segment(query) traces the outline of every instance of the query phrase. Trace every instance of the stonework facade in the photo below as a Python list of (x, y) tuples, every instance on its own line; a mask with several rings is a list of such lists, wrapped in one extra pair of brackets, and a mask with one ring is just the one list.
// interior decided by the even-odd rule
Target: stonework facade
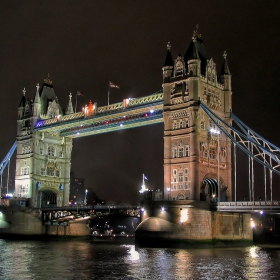
[[(184, 57), (179, 56), (173, 61), (170, 49), (170, 42), (168, 46), (166, 59), (163, 70), (164, 116), (164, 190), (166, 199), (177, 200), (193, 199), (198, 200), (217, 200), (222, 201), (231, 200), (231, 168), (231, 142), (219, 129), (219, 124), (210, 119), (200, 106), (201, 101), (224, 121), (231, 124), (230, 112), (232, 108), (231, 75), (229, 71), (225, 54), (221, 72), (217, 74), (216, 64), (207, 54), (200, 36), (196, 29), (190, 45)], [(210, 129), (221, 133), (216, 135), (211, 133)]]
[[(30, 199), (30, 206), (35, 207), (42, 207), (47, 205), (62, 206), (68, 205), (69, 199), (70, 169), (71, 164), (72, 138), (61, 137), (58, 133), (43, 133), (34, 130), (38, 120), (62, 116), (62, 111), (60, 107), (49, 77), (40, 89), (38, 84), (34, 100), (30, 100), (25, 97), (25, 89), (18, 109), (17, 132), (17, 148), (16, 163), (15, 186), (15, 196)], [(72, 113), (71, 106), (67, 106)]]

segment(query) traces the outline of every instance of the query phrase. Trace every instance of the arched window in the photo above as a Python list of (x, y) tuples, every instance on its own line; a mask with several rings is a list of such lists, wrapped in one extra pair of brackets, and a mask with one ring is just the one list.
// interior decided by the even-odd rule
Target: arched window
[(50, 176), (54, 176), (55, 175), (55, 171), (54, 167), (47, 167), (47, 175)]
[(47, 175), (46, 174), (46, 170), (43, 166), (40, 171), (40, 174), (43, 176)]
[(176, 64), (176, 76), (177, 76), (183, 75), (183, 69), (184, 71), (183, 65), (184, 64), (180, 61), (179, 60)]
[(56, 177), (60, 177), (60, 171), (58, 170), (55, 171), (56, 174), (55, 175)]
[(29, 166), (25, 166), (27, 167), (22, 167), (21, 170), (21, 175), (28, 175), (29, 173)]
[(215, 159), (216, 154), (215, 150), (216, 151), (214, 147), (210, 147), (209, 151), (209, 155), (210, 159)]
[(187, 144), (185, 147), (185, 155), (183, 156), (188, 157), (189, 155), (189, 147)]
[(173, 150), (173, 158), (176, 158), (177, 156), (177, 147), (174, 147)]
[(179, 148), (179, 157), (183, 157), (184, 156), (183, 152), (183, 148), (181, 145)]
[(48, 149), (48, 155), (51, 156), (55, 156), (55, 150), (54, 146), (49, 146)]

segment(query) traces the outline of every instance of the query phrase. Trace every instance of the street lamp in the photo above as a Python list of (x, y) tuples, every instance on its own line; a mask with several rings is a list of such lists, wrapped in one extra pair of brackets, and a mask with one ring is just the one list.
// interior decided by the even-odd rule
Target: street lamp
[(170, 187), (167, 187), (168, 197), (168, 201), (170, 198)]
[(88, 190), (86, 188), (85, 193), (84, 205), (87, 205), (87, 196)]
[(218, 202), (220, 202), (220, 191), (219, 176), (220, 178), (219, 173), (219, 168), (220, 162), (219, 149), (220, 151), (219, 143), (220, 131), (213, 128), (211, 128), (210, 131), (211, 134), (217, 135), (218, 146), (217, 147), (217, 158), (218, 172), (217, 179), (218, 195)]

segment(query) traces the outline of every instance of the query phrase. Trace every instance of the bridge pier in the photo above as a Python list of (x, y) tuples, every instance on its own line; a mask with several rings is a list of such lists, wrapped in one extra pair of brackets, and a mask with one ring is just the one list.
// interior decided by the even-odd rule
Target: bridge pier
[(144, 204), (141, 216), (141, 224), (137, 227), (135, 235), (137, 246), (149, 247), (150, 246), (154, 247), (185, 246), (199, 247), (210, 246), (234, 246), (247, 245), (253, 243), (253, 233), (250, 222), (252, 214), (232, 212), (221, 212), (210, 210), (210, 204), (206, 202), (199, 202), (188, 200), (183, 201), (154, 201)]

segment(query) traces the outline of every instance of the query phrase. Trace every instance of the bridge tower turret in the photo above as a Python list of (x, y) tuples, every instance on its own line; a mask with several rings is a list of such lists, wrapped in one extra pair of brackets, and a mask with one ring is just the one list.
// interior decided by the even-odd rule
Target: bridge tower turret
[(59, 133), (42, 133), (36, 130), (36, 126), (39, 121), (54, 118), (58, 121), (61, 118), (62, 112), (52, 85), (52, 81), (48, 77), (40, 89), (38, 83), (36, 93), (33, 102), (25, 98), (25, 89), (18, 109), (17, 146), (15, 184), (15, 196), (30, 199), (30, 206), (35, 207), (43, 207), (44, 205), (51, 204), (55, 206), (61, 206), (68, 205), (69, 199), (70, 172), (72, 143), (72, 139), (61, 137)]
[[(179, 56), (175, 59), (171, 73), (171, 61), (163, 66), (164, 118), (164, 188), (165, 198), (174, 200), (187, 199), (199, 201), (212, 199), (223, 201), (231, 199), (231, 143), (224, 134), (214, 135), (210, 133), (210, 128), (218, 130), (218, 125), (213, 122), (199, 106), (201, 101), (224, 120), (231, 123), (230, 114), (231, 106), (231, 92), (230, 75), (226, 60), (224, 60), (222, 76), (218, 77), (215, 64), (212, 58), (207, 55), (202, 39), (197, 27), (184, 57)], [(168, 53), (169, 59), (173, 57)]]

